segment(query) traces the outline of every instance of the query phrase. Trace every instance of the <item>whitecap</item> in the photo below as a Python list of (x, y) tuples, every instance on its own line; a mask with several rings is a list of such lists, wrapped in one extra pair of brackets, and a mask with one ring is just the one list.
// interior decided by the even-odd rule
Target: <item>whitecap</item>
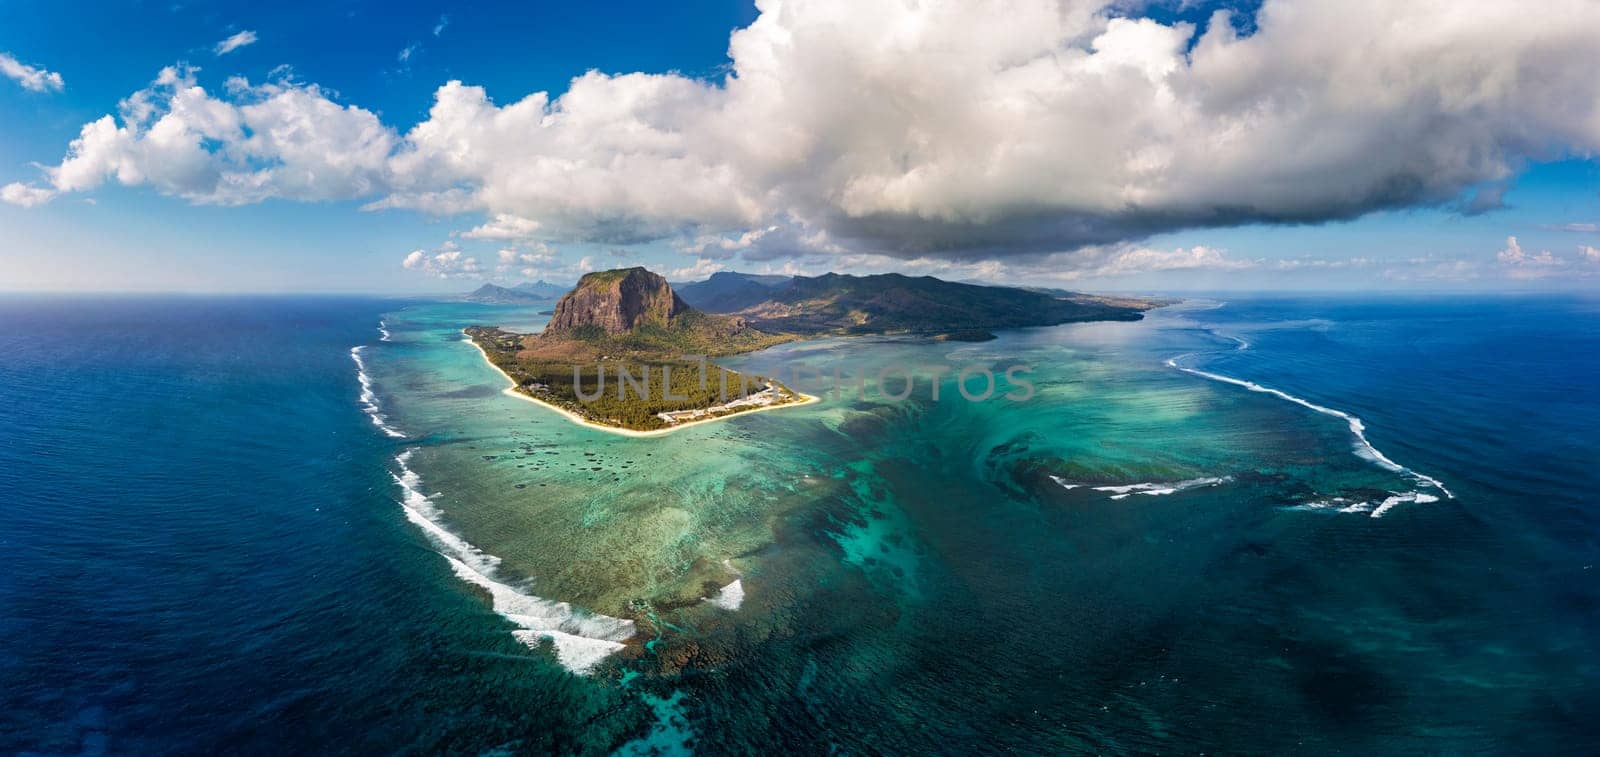
[(1399, 494), (1394, 494), (1386, 499), (1371, 511), (1370, 517), (1377, 518), (1381, 517), (1396, 505), (1407, 502), (1421, 504), (1439, 501), (1437, 497), (1421, 492), (1413, 491)]
[(388, 425), (386, 416), (382, 413), (371, 377), (367, 372), (362, 353), (366, 346), (357, 346), (350, 349), (350, 353), (358, 368), (358, 381), (361, 389), (359, 398), (364, 410), (376, 427), (392, 438), (404, 438), (405, 434)]
[(392, 341), (391, 334), (387, 328), (386, 320), (381, 320), (378, 326), (378, 330), (380, 333), (380, 341), (387, 342)]
[(1288, 508), (1295, 510), (1329, 510), (1344, 514), (1367, 514), (1375, 519), (1381, 517), (1395, 506), (1404, 503), (1426, 504), (1439, 501), (1439, 497), (1421, 491), (1411, 491), (1402, 493), (1393, 493), (1380, 502), (1375, 502), (1336, 496), (1307, 502)]
[(705, 600), (724, 610), (735, 611), (741, 607), (745, 594), (742, 579), (743, 574), (732, 564), (731, 560), (725, 559), (722, 564), (736, 576), (735, 580), (721, 588), (715, 596), (705, 598)]
[(1113, 493), (1112, 499), (1122, 499), (1134, 494), (1157, 496), (1167, 495), (1195, 488), (1215, 486), (1233, 481), (1231, 475), (1221, 477), (1204, 477), (1166, 483), (1148, 482), (1124, 485), (1112, 485), (1091, 487), (1096, 491)]
[(707, 599), (714, 605), (724, 610), (731, 611), (737, 611), (741, 607), (745, 597), (745, 593), (742, 583), (742, 579), (737, 579), (720, 589), (717, 595)]
[(1355, 454), (1393, 472), (1407, 476), (1418, 482), (1434, 488), (1453, 500), (1455, 496), (1437, 479), (1399, 464), (1382, 453), (1366, 438), (1364, 422), (1353, 414), (1319, 405), (1279, 390), (1252, 382), (1183, 366), (1178, 364), (1179, 357), (1166, 360), (1166, 365), (1181, 371), (1209, 379), (1242, 387), (1254, 392), (1269, 394), (1326, 415), (1339, 418), (1346, 422), (1354, 438), (1353, 446)]
[(1052, 475), (1047, 475), (1050, 479), (1063, 488), (1069, 490), (1081, 487), (1083, 485), (1070, 483), (1058, 476)]
[(420, 528), (439, 549), (457, 577), (483, 589), (489, 594), (494, 611), (519, 627), (512, 635), (530, 648), (539, 648), (545, 640), (551, 641), (558, 662), (575, 674), (587, 674), (606, 657), (624, 647), (627, 640), (636, 634), (634, 622), (584, 610), (568, 603), (543, 598), (529, 594), (496, 578), (500, 558), (486, 553), (440, 525), (438, 512), (432, 500), (422, 491), (420, 476), (407, 465), (415, 450), (406, 450), (394, 459), (401, 472), (393, 477), (404, 493), (401, 504), (406, 517)]

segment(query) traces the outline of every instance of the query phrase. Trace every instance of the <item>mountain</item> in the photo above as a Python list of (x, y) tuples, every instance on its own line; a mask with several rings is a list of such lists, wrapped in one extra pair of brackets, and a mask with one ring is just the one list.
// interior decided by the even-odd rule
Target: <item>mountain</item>
[(467, 301), (488, 304), (527, 304), (540, 302), (549, 299), (514, 289), (487, 283), (462, 298)]
[(586, 274), (571, 291), (562, 296), (546, 329), (546, 334), (557, 334), (588, 326), (598, 327), (606, 333), (614, 335), (629, 331), (640, 325), (651, 324), (664, 327), (670, 325), (673, 317), (691, 309), (674, 292), (664, 278), (641, 267)]
[(771, 288), (765, 300), (736, 311), (755, 328), (769, 332), (808, 335), (824, 333), (934, 333), (1050, 325), (1077, 321), (1142, 319), (1142, 312), (1161, 303), (1133, 298), (1111, 298), (1075, 294), (1067, 298), (1025, 289), (948, 282), (931, 277), (910, 277), (899, 274), (856, 276), (831, 273), (815, 277), (795, 277), (787, 283)]
[(523, 282), (511, 288), (514, 290), (529, 294), (542, 299), (550, 300), (559, 298), (568, 291), (569, 287), (540, 280), (533, 282)]
[(719, 355), (753, 350), (791, 338), (765, 333), (751, 327), (743, 317), (704, 313), (683, 301), (664, 278), (641, 267), (589, 273), (559, 300), (544, 331), (524, 344), (529, 357), (570, 360), (593, 353), (643, 360), (677, 358), (689, 354)]
[(791, 282), (794, 277), (778, 275), (761, 275), (732, 272), (718, 272), (701, 282), (675, 285), (675, 290), (690, 305), (709, 313), (730, 313), (747, 308), (765, 301), (771, 297), (774, 290)]

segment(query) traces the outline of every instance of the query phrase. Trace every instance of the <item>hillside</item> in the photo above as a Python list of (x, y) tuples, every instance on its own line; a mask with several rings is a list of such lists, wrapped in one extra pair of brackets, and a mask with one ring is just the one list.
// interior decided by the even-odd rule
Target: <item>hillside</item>
[(525, 293), (544, 300), (553, 300), (562, 296), (570, 287), (540, 280), (533, 282), (523, 282), (511, 288), (516, 291)]
[(551, 319), (542, 333), (525, 341), (524, 349), (529, 357), (567, 359), (589, 355), (620, 355), (639, 359), (674, 358), (688, 354), (715, 356), (750, 351), (791, 339), (753, 328), (744, 317), (703, 313), (685, 303), (662, 277), (643, 268), (637, 267), (586, 274), (556, 305)]
[(542, 281), (524, 282), (512, 287), (505, 287), (487, 282), (472, 292), (462, 296), (462, 300), (486, 304), (504, 304), (513, 305), (542, 303), (561, 297), (569, 288)]
[(731, 313), (756, 305), (769, 299), (775, 290), (790, 283), (794, 277), (775, 275), (759, 275), (734, 272), (717, 272), (702, 282), (674, 285), (675, 291), (688, 303), (694, 307), (709, 313)]
[(1105, 298), (1089, 295), (1060, 296), (1024, 289), (956, 283), (929, 277), (910, 277), (899, 274), (856, 276), (831, 273), (816, 277), (795, 277), (789, 283), (772, 288), (766, 299), (736, 312), (754, 327), (765, 331), (798, 334), (935, 333), (1051, 325), (1080, 321), (1141, 319), (1143, 311), (1162, 303), (1134, 298)]

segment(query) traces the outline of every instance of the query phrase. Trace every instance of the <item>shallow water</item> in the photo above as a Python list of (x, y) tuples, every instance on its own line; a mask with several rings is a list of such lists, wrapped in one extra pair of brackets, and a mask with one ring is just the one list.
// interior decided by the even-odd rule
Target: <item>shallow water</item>
[[(537, 310), (438, 302), (282, 299), (7, 301), (0, 386), (8, 397), (0, 475), (14, 502), (0, 518), (20, 569), (0, 581), (5, 750), (365, 750), (1026, 751), (1579, 751), (1597, 735), (1595, 471), (1600, 308), (1584, 299), (1249, 299), (1186, 302), (1139, 322), (1015, 330), (978, 345), (867, 338), (796, 343), (730, 361), (736, 367), (867, 377), (867, 398), (801, 383), (824, 401), (635, 440), (584, 428), (514, 397), (459, 332), (471, 323), (538, 328)], [(924, 377), (904, 402), (869, 389), (884, 366), (1032, 366), (1030, 400), (964, 402), (947, 376), (936, 402)]]

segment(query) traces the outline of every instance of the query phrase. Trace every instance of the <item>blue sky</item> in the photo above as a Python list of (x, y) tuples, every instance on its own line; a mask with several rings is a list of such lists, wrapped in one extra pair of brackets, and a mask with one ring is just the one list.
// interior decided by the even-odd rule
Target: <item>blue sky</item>
[[(1308, 78), (1285, 83), (1268, 62), (1249, 72), (1250, 39), (1296, 48), (1293, 21), (1257, 26), (1254, 4), (1104, 7), (1023, 43), (992, 41), (1013, 31), (1005, 23), (796, 2), (762, 20), (754, 3), (110, 3), (79, 6), (28, 1), (0, 4), (0, 54), (16, 64), (0, 83), (0, 185), (18, 186), (0, 206), (0, 290), (459, 291), (484, 280), (571, 279), (584, 270), (643, 263), (682, 280), (721, 270), (908, 272), (1104, 289), (1590, 289), (1600, 280), (1600, 167), (1592, 158), (1600, 138), (1593, 83), (1539, 101), (1511, 93), (1461, 112), (1428, 105), (1465, 86), (1489, 93), (1470, 64), (1373, 97), (1403, 102), (1390, 112), (1366, 113), (1328, 85), (1327, 105), (1259, 127), (1288, 146), (1223, 165), (1184, 140), (1211, 122), (1166, 133), (1158, 120), (1197, 114), (1226, 121), (1223, 74), (1246, 83), (1243, 98), (1279, 104), (1271, 89), (1325, 86)], [(187, 87), (203, 88), (207, 104), (236, 109), (267, 101), (356, 109), (380, 131), (371, 164), (321, 186), (347, 145), (332, 125), (306, 180), (285, 184), (261, 172), (299, 160), (260, 146), (235, 159), (229, 140), (191, 122), (195, 153), (218, 164), (158, 180), (172, 154), (152, 152), (151, 122), (131, 126), (119, 104), (146, 90), (160, 113), (182, 109), (163, 99)], [(1147, 75), (1153, 106), (1105, 115), (1092, 99), (1069, 99), (996, 125), (989, 114), (1013, 92), (1018, 59), (1073, 67), (1097, 53), (1101, 62), (1027, 83), (1029, 93), (1096, 86), (1112, 56)], [(463, 99), (460, 143), (409, 137), (450, 80), (477, 87), (499, 109), (540, 91), (556, 99), (588, 70), (610, 75), (525, 124), (494, 131), (495, 113)], [(1544, 58), (1557, 70), (1510, 73), (1577, 83), (1594, 68), (1580, 46), (1550, 39), (1551, 29), (1585, 28), (1592, 18), (1555, 14), (1485, 60)], [(40, 169), (62, 165), (81, 129), (111, 113), (127, 139), (85, 157), (76, 181)], [(973, 176), (961, 173), (998, 135), (1046, 155)], [(1299, 130), (1329, 152), (1276, 165)], [(1093, 139), (1111, 140), (1131, 158), (1114, 165), (1080, 148)], [(1374, 18), (1349, 30), (1353, 46), (1402, 20)], [(1229, 37), (1206, 31), (1218, 7), (1235, 7)], [(1020, 0), (1013, 24), (1041, 11), (1055, 24), (1060, 9)], [(1174, 113), (1171, 93), (1196, 98), (1191, 112)], [(170, 88), (151, 87), (166, 67), (178, 67)], [(518, 134), (547, 127), (552, 135), (526, 145)], [(1307, 60), (1308, 71), (1364, 62)], [(266, 128), (246, 117), (239, 144)], [(965, 58), (973, 65), (947, 73), (939, 61)], [(1367, 141), (1340, 154), (1337, 134)], [(729, 35), (743, 28), (746, 44), (731, 54)], [(1405, 63), (1405, 46), (1375, 45)], [(506, 232), (501, 218), (521, 219), (524, 231)], [(440, 168), (465, 151), (472, 165)], [(229, 37), (247, 43), (218, 54)], [(944, 126), (971, 117), (972, 130)]]

